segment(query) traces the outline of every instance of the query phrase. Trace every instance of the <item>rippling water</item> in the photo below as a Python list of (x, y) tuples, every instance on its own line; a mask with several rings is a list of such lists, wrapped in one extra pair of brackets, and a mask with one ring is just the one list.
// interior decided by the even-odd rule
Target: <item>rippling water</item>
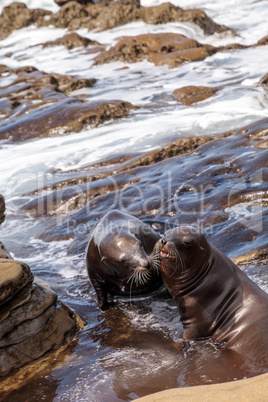
[[(181, 137), (213, 135), (233, 130), (267, 117), (267, 91), (257, 82), (267, 73), (268, 59), (267, 46), (217, 53), (202, 61), (186, 64), (176, 68), (158, 67), (146, 61), (127, 65), (129, 69), (121, 69), (126, 64), (119, 62), (92, 67), (95, 54), (89, 54), (82, 49), (68, 50), (62, 47), (42, 48), (41, 43), (61, 37), (68, 31), (52, 27), (38, 28), (32, 26), (14, 32), (0, 43), (0, 63), (9, 67), (34, 66), (43, 71), (76, 75), (83, 78), (97, 78), (97, 84), (91, 88), (79, 90), (74, 93), (92, 102), (119, 99), (144, 107), (131, 113), (129, 117), (94, 128), (87, 128), (78, 133), (11, 144), (4, 141), (0, 142), (0, 158), (1, 164), (0, 189), (7, 202), (7, 220), (1, 227), (1, 239), (16, 258), (24, 259), (36, 275), (48, 281), (61, 298), (85, 318), (88, 325), (80, 334), (77, 342), (63, 364), (40, 376), (24, 387), (19, 395), (25, 399), (41, 396), (47, 400), (64, 401), (106, 401), (129, 400), (170, 387), (195, 385), (239, 378), (254, 373), (247, 362), (241, 362), (245, 371), (232, 369), (228, 374), (219, 372), (218, 367), (226, 363), (231, 356), (221, 356), (206, 343), (198, 351), (193, 344), (186, 353), (180, 345), (182, 330), (175, 304), (163, 295), (159, 298), (140, 300), (131, 306), (121, 301), (115, 309), (102, 315), (97, 309), (95, 297), (86, 274), (83, 250), (72, 252), (72, 245), (76, 238), (59, 237), (49, 242), (42, 234), (50, 224), (56, 223), (48, 217), (35, 218), (20, 212), (20, 207), (33, 196), (26, 195), (34, 190), (73, 177), (76, 169), (119, 155), (141, 153), (159, 148)], [(182, 7), (203, 9), (216, 22), (233, 28), (239, 35), (223, 34), (205, 35), (200, 28), (190, 23), (170, 23), (163, 25), (148, 25), (143, 22), (132, 23), (102, 32), (76, 31), (81, 35), (107, 45), (114, 45), (119, 37), (149, 33), (171, 32), (183, 34), (200, 42), (218, 46), (236, 42), (246, 45), (254, 44), (267, 34), (268, 1), (232, 0), (225, 1), (177, 0), (172, 2)], [(169, 96), (174, 90), (187, 85), (223, 87), (215, 96), (193, 106), (183, 106)], [(267, 291), (267, 266), (253, 263), (244, 267), (250, 276)], [(51, 0), (40, 0), (38, 6), (55, 12), (58, 8)], [(232, 206), (227, 212), (234, 221), (242, 211)], [(161, 0), (144, 0), (140, 3), (145, 6), (160, 4)], [(1, 86), (9, 85), (15, 77), (8, 77), (1, 81)], [(36, 7), (35, 0), (24, 1), (30, 7)], [(0, 9), (11, 1), (0, 0)], [(241, 254), (248, 250), (245, 244), (241, 248)], [(264, 244), (266, 240), (259, 236), (257, 240)], [(90, 231), (83, 234), (86, 240)], [(249, 209), (244, 205), (246, 214)]]

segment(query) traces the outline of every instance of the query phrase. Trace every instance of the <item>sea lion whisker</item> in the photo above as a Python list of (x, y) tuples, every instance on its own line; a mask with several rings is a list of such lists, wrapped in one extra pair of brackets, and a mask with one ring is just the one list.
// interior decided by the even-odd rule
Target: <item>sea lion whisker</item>
[(141, 271), (142, 284), (146, 284), (148, 281), (151, 275), (150, 274), (146, 269), (145, 271)]
[(176, 271), (177, 267), (176, 269), (177, 262), (176, 260), (175, 268), (171, 274), (170, 277), (172, 277)]
[(132, 273), (129, 277), (127, 281), (128, 284), (134, 277), (135, 279), (135, 272), (132, 272)]
[(130, 304), (132, 307), (131, 294), (132, 289), (134, 278), (135, 280), (135, 276), (134, 273), (130, 276), (132, 276), (132, 279), (130, 285)]
[(177, 249), (176, 252), (176, 256), (179, 258), (182, 269), (182, 271), (183, 273), (185, 269), (185, 265), (182, 257), (179, 251)]
[(142, 276), (141, 271), (138, 271), (137, 275), (136, 279), (137, 277), (136, 285), (139, 286), (137, 285), (142, 284)]
[(161, 263), (160, 259), (156, 259), (158, 260), (153, 260), (152, 263), (152, 267), (155, 271), (159, 273), (160, 269)]
[(147, 283), (151, 276), (151, 273), (150, 272), (146, 270), (147, 271), (143, 271), (142, 274), (143, 280), (143, 284)]
[(161, 265), (159, 254), (160, 254), (160, 250), (158, 249), (154, 249), (150, 256), (149, 255), (149, 259), (151, 263), (152, 267), (155, 271), (159, 273), (160, 269), (160, 263)]

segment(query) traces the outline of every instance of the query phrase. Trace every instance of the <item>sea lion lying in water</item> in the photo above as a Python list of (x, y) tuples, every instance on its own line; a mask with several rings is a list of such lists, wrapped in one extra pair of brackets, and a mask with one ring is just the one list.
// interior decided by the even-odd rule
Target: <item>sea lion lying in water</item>
[(218, 348), (230, 348), (248, 358), (261, 368), (268, 368), (268, 295), (262, 290), (241, 271), (228, 257), (215, 247), (208, 243), (204, 235), (191, 226), (180, 226), (165, 233), (164, 237), (157, 242), (155, 249), (161, 261), (161, 273), (164, 283), (177, 304), (184, 330), (183, 337), (186, 340), (210, 339)]
[(119, 295), (131, 297), (137, 295), (145, 295), (161, 287), (163, 283), (161, 276), (157, 268), (157, 262), (154, 256), (150, 255), (154, 248), (156, 242), (160, 239), (160, 235), (155, 232), (149, 225), (130, 215), (113, 209), (102, 218), (93, 231), (86, 250), (86, 261), (88, 274), (97, 294), (98, 300), (98, 305), (101, 310), (109, 309), (108, 295)]

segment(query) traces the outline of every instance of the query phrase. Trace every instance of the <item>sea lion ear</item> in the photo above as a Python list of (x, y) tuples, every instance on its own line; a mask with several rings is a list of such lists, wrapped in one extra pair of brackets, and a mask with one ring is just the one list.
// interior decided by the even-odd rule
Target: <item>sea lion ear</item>
[(201, 251), (204, 252), (205, 251), (204, 247), (200, 246)]
[(105, 259), (104, 255), (101, 259), (101, 261), (102, 263)]

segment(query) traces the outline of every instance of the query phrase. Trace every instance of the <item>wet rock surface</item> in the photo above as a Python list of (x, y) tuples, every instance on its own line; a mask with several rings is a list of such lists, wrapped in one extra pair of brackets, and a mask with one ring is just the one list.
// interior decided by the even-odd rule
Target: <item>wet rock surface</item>
[[(267, 206), (264, 200), (267, 189), (267, 140), (268, 120), (265, 119), (238, 130), (226, 133), (213, 138), (184, 139), (132, 161), (127, 161), (117, 167), (95, 176), (91, 172), (86, 176), (60, 183), (53, 188), (47, 188), (48, 195), (36, 193), (36, 198), (22, 206), (22, 210), (38, 215), (50, 215), (51, 222), (47, 221), (47, 229), (39, 236), (47, 241), (76, 237), (70, 246), (70, 252), (81, 253), (85, 248), (87, 241), (83, 234), (83, 228), (87, 231), (94, 227), (96, 219), (101, 218), (109, 208), (119, 208), (143, 219), (149, 218), (175, 224), (198, 224), (206, 230), (212, 244), (235, 257), (243, 254), (243, 244), (251, 243), (252, 250), (248, 255), (249, 260), (267, 258), (267, 242), (260, 241), (267, 229)], [(253, 220), (243, 219), (236, 221), (236, 212), (245, 205), (255, 211)], [(57, 229), (53, 223), (53, 215), (63, 214), (62, 225)], [(248, 155), (246, 164), (241, 152), (241, 147)], [(253, 233), (258, 229), (258, 237)], [(75, 222), (74, 228), (71, 222)]]
[(204, 59), (215, 52), (215, 50), (212, 46), (206, 45), (203, 46), (196, 41), (188, 38), (182, 35), (169, 33), (171, 34), (150, 34), (133, 37), (124, 37), (119, 40), (116, 45), (98, 55), (95, 59), (95, 65), (116, 61), (131, 62), (129, 63), (140, 61), (146, 58), (151, 62), (157, 65), (168, 65), (173, 68), (185, 62), (195, 61)]
[(90, 88), (97, 81), (94, 79), (84, 79), (61, 75), (56, 73), (52, 74), (48, 74), (40, 71), (33, 67), (24, 67), (17, 69), (10, 69), (3, 65), (0, 68), (2, 76), (13, 78), (12, 83), (6, 86), (1, 87), (0, 92), (0, 102), (3, 102), (3, 121), (0, 128), (0, 139), (4, 139), (10, 141), (19, 141), (80, 131), (83, 127), (90, 126), (95, 127), (109, 120), (127, 116), (129, 111), (133, 107), (129, 102), (116, 101), (93, 103), (92, 104), (76, 97), (66, 95), (75, 90), (83, 88)]
[[(140, 156), (130, 157), (125, 161), (110, 161), (111, 166), (109, 169), (109, 161), (106, 162), (104, 171), (95, 174), (94, 171), (98, 166), (89, 166), (83, 170), (88, 170), (88, 174), (76, 179), (74, 178), (66, 181), (60, 182), (53, 186), (41, 189), (32, 193), (37, 196), (28, 203), (22, 206), (22, 211), (29, 213), (35, 216), (63, 214), (76, 210), (86, 205), (91, 199), (107, 193), (114, 190), (116, 186), (118, 190), (124, 188), (129, 182), (126, 174), (133, 169), (143, 166), (149, 166), (174, 156), (186, 154), (196, 149), (200, 145), (212, 140), (214, 137), (186, 137), (178, 140), (158, 150), (147, 153)], [(119, 180), (116, 180), (116, 185), (113, 181), (114, 176), (122, 173)], [(135, 180), (131, 183), (139, 182), (139, 180)], [(58, 203), (59, 198), (62, 201)]]
[(171, 96), (175, 98), (175, 99), (188, 106), (206, 99), (214, 95), (217, 91), (217, 89), (208, 87), (187, 86), (182, 88), (177, 89), (173, 92)]
[[(75, 32), (71, 32), (73, 33), (68, 34), (61, 38), (57, 39), (53, 41), (44, 42), (43, 47), (61, 46), (65, 46), (69, 50), (77, 47), (81, 47), (98, 46), (100, 45), (98, 41), (91, 40), (85, 37), (80, 36), (80, 35)], [(98, 49), (100, 49), (99, 46)]]
[(202, 11), (197, 9), (184, 10), (169, 3), (165, 3), (158, 6), (150, 7), (141, 7), (138, 1), (133, 2), (131, 1), (111, 2), (96, 4), (92, 4), (86, 1), (71, 1), (67, 2), (61, 2), (62, 7), (56, 14), (43, 10), (33, 10), (29, 9), (22, 3), (13, 3), (9, 6), (5, 7), (0, 17), (0, 36), (3, 38), (10, 34), (13, 30), (18, 29), (34, 24), (41, 26), (46, 26), (52, 23), (55, 27), (66, 28), (72, 30), (81, 28), (104, 30), (110, 29), (114, 27), (134, 21), (142, 20), (149, 24), (160, 24), (177, 21), (184, 22), (191, 22), (198, 25), (207, 34), (212, 34), (216, 32), (224, 32), (228, 30), (227, 26), (217, 24)]
[(0, 224), (4, 222), (5, 218), (5, 203), (4, 198), (0, 193)]
[(17, 369), (37, 359), (71, 341), (79, 329), (84, 325), (83, 320), (68, 307), (59, 301), (55, 292), (51, 290), (45, 282), (36, 280), (33, 283), (34, 277), (28, 265), (20, 261), (13, 260), (3, 244), (1, 242), (0, 275), (0, 302), (1, 306), (0, 317), (0, 377), (4, 377), (11, 374)]

